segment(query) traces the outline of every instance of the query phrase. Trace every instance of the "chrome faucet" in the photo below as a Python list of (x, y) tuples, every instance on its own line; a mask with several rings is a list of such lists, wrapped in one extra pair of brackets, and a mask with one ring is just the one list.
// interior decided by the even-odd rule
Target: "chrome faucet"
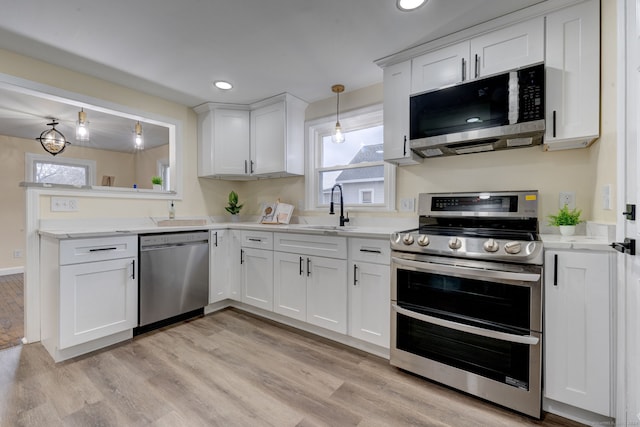
[(329, 215), (335, 215), (334, 208), (334, 191), (337, 186), (340, 191), (340, 215), (339, 219), (340, 223), (339, 226), (344, 226), (348, 221), (349, 223), (348, 212), (346, 219), (343, 212), (344, 208), (343, 197), (343, 192), (341, 184), (336, 184), (331, 188), (330, 210)]

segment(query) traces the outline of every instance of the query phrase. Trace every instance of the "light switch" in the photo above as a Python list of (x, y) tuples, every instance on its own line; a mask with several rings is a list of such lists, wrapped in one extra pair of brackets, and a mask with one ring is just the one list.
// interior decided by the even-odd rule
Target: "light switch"
[(78, 211), (78, 203), (77, 199), (73, 198), (53, 197), (51, 199), (51, 212), (71, 212)]

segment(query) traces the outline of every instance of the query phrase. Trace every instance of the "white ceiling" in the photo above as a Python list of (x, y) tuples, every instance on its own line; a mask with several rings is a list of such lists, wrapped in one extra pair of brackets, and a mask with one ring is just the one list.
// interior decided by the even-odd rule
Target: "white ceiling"
[[(394, 0), (56, 0), (0, 0), (4, 4), (0, 16), (0, 47), (142, 91), (192, 107), (207, 101), (248, 104), (286, 91), (310, 103), (332, 97), (331, 86), (337, 83), (345, 84), (347, 92), (381, 82), (383, 72), (373, 61), (412, 46), (423, 43), (543, 1), (539, 0), (430, 0), (426, 5), (411, 13), (398, 11)], [(234, 88), (226, 92), (213, 88), (211, 83), (220, 78), (234, 83)], [(0, 97), (0, 107), (8, 107)]]

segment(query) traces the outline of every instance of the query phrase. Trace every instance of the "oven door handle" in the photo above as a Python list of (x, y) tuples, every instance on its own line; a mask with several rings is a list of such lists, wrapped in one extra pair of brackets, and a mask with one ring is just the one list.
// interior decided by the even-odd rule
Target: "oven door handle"
[(540, 342), (538, 337), (527, 335), (518, 335), (495, 331), (464, 324), (426, 315), (402, 308), (396, 304), (391, 304), (393, 310), (399, 314), (418, 320), (448, 328), (477, 335), (515, 343), (530, 345), (536, 345)]
[(392, 260), (396, 265), (413, 268), (418, 271), (427, 271), (428, 265), (428, 271), (432, 271), (436, 273), (441, 273), (448, 274), (453, 276), (481, 280), (491, 279), (495, 280), (525, 282), (537, 282), (541, 279), (541, 274), (531, 273), (523, 273), (499, 271), (473, 268), (461, 266), (451, 266), (440, 264), (435, 264), (423, 261), (416, 261), (401, 259), (393, 256)]

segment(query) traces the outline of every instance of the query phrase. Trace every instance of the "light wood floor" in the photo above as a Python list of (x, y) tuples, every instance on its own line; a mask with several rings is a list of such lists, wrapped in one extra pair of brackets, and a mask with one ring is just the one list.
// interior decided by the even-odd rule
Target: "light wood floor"
[(551, 415), (539, 422), (392, 368), (386, 360), (272, 323), (230, 308), (192, 321), (139, 336), (128, 342), (66, 362), (54, 364), (42, 346), (36, 343), (0, 351), (0, 426), (7, 426), (307, 426), (492, 426), (574, 426), (579, 425)]
[(6, 348), (21, 344), (24, 333), (24, 305), (23, 282), (23, 274), (13, 274), (0, 276), (0, 349)]

